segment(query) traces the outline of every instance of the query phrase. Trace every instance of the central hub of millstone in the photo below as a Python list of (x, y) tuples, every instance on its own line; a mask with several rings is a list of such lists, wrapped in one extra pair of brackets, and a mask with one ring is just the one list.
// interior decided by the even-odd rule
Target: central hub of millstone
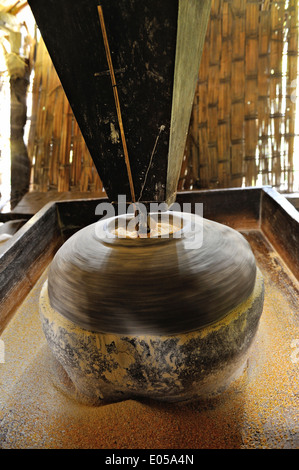
[(263, 307), (264, 289), (263, 280), (248, 242), (240, 233), (228, 227), (193, 214), (168, 212), (169, 226), (159, 222), (160, 215), (151, 214), (159, 223), (148, 236), (137, 237), (132, 229), (132, 216), (127, 215), (110, 218), (85, 227), (66, 241), (56, 254), (50, 266), (48, 278), (43, 287), (40, 298), (40, 312), (44, 334), (53, 356), (72, 384), (72, 393), (79, 401), (94, 405), (107, 401), (144, 397), (171, 402), (208, 398), (223, 391), (243, 372), (258, 326)]

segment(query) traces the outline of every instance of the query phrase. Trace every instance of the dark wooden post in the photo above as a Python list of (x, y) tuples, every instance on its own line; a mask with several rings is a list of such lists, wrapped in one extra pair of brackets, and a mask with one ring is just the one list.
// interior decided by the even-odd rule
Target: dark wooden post
[(27, 148), (24, 142), (24, 129), (27, 118), (27, 94), (29, 82), (30, 70), (29, 60), (21, 56), (20, 52), (22, 41), (21, 25), (17, 24), (14, 15), (7, 14), (4, 18), (4, 26), (9, 32), (9, 39), (11, 51), (5, 53), (6, 64), (10, 78), (10, 139), (11, 161), (11, 192), (10, 203), (12, 210), (29, 189), (30, 177), (30, 162), (28, 157)]
[(24, 76), (11, 76), (10, 81), (11, 111), (10, 124), (11, 134), (10, 138), (11, 158), (11, 208), (13, 209), (23, 196), (29, 191), (30, 173), (30, 162), (28, 157), (27, 148), (24, 142), (24, 128), (27, 118), (27, 106), (26, 101), (29, 82), (29, 67), (27, 64), (24, 68)]

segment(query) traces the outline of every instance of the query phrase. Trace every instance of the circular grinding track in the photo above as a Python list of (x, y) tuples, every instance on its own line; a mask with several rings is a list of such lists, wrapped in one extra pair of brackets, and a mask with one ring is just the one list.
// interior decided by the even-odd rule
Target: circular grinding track
[[(50, 304), (59, 313), (76, 324), (91, 331), (118, 334), (178, 334), (195, 330), (219, 320), (251, 295), (256, 281), (256, 266), (254, 256), (248, 243), (242, 235), (228, 227), (194, 215), (178, 213), (173, 213), (169, 216), (179, 220), (182, 228), (173, 235), (166, 237), (127, 239), (111, 236), (111, 218), (86, 227), (75, 234), (62, 246), (55, 256), (49, 270), (48, 283)], [(130, 216), (121, 216), (129, 220)]]

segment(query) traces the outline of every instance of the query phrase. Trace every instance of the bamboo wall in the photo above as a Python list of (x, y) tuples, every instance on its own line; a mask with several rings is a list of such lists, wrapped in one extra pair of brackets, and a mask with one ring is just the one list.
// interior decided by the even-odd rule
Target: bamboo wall
[(40, 191), (56, 190), (60, 192), (67, 191), (94, 191), (105, 192), (79, 128), (46, 48), (42, 40), (40, 40), (37, 47), (35, 69), (32, 91), (32, 105), (31, 122), (28, 140), (28, 153), (31, 160), (33, 169), (32, 184), (32, 189)]
[[(196, 91), (185, 155), (178, 189), (234, 187), (270, 184), (280, 190), (291, 192), (299, 189), (294, 186), (295, 103), (298, 53), (298, 3), (294, 0), (213, 0), (211, 14), (199, 73), (198, 86)], [(52, 189), (60, 191), (104, 191), (85, 144), (43, 42), (38, 45), (34, 80), (32, 114), (28, 150), (33, 166), (33, 189), (41, 191)]]
[(295, 103), (298, 51), (298, 1), (214, 0), (200, 69), (198, 87), (196, 92), (185, 159), (183, 164), (179, 189), (188, 189), (192, 187), (206, 188), (252, 186), (258, 184), (272, 185), (278, 189), (292, 192), (299, 189), (294, 183)]

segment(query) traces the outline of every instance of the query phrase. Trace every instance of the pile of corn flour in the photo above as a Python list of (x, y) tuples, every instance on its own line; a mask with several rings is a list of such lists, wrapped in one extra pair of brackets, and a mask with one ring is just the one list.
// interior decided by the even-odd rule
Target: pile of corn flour
[(176, 232), (181, 228), (169, 222), (156, 222), (151, 218), (150, 225), (150, 232), (146, 234), (139, 231), (130, 227), (123, 227), (121, 226), (111, 231), (112, 234), (119, 238), (139, 238), (137, 237), (146, 238), (157, 237), (165, 235), (169, 235)]

